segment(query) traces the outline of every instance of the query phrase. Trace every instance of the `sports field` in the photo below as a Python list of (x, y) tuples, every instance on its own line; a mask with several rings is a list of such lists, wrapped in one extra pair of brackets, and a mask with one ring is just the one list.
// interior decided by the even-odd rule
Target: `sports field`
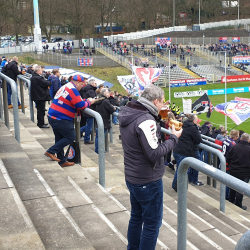
[[(224, 89), (226, 84), (222, 83), (216, 83), (198, 86), (200, 85), (195, 86), (185, 87), (181, 87), (171, 88), (171, 102), (173, 102), (180, 107), (181, 111), (182, 109), (182, 98), (174, 98), (174, 92), (180, 92), (195, 91), (200, 89), (204, 90), (213, 89)], [(219, 113), (214, 110), (211, 115), (210, 119), (206, 118), (206, 114), (202, 114), (198, 116), (202, 120), (201, 125), (204, 121), (208, 120), (212, 122), (214, 126), (225, 125), (225, 117), (223, 114)], [(237, 130), (243, 130), (248, 133), (250, 133), (250, 119), (247, 120), (238, 126), (236, 128), (236, 124), (228, 117), (227, 120), (228, 127), (228, 131), (235, 127)], [(216, 95), (212, 96), (208, 96), (214, 106), (218, 104), (226, 102), (225, 101), (225, 95)], [(230, 94), (227, 94), (227, 101), (233, 100), (237, 95), (237, 97), (250, 98), (250, 92), (246, 93)], [(247, 87), (250, 86), (250, 82), (238, 82), (236, 83), (227, 83), (227, 88), (243, 87)], [(166, 101), (167, 99), (168, 101), (169, 93), (168, 88), (163, 88), (165, 92)], [(189, 97), (191, 98), (193, 102), (199, 98), (200, 97)], [(190, 98), (185, 98), (188, 99)]]

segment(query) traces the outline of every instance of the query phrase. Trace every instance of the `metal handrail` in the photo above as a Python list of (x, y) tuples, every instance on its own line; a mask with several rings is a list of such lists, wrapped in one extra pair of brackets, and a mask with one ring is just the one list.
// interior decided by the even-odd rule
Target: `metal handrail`
[[(33, 101), (31, 99), (31, 84), (30, 79), (31, 75), (29, 74), (30, 75), (26, 78), (25, 79), (24, 75), (18, 75), (17, 77), (18, 79), (24, 81), (22, 82), (26, 82), (28, 86), (29, 96), (30, 112), (30, 118), (33, 123), (34, 121), (34, 112)], [(24, 108), (23, 105), (23, 101), (22, 104), (22, 108)]]
[(14, 127), (15, 138), (18, 142), (20, 145), (20, 132), (19, 121), (18, 104), (17, 97), (18, 99), (17, 89), (17, 85), (15, 81), (2, 73), (0, 73), (0, 77), (3, 81), (3, 97), (4, 115), (5, 125), (9, 128), (10, 128), (9, 125), (8, 105), (7, 94), (7, 82), (11, 85), (12, 95), (13, 109)]
[[(104, 131), (104, 127), (103, 120), (100, 114), (97, 112), (88, 108), (87, 108), (83, 110), (83, 112), (95, 118), (98, 126), (98, 147), (99, 165), (99, 182), (105, 189), (105, 144)], [(79, 128), (76, 132), (77, 136), (76, 141), (79, 142), (80, 142), (80, 125)]]
[[(206, 145), (202, 143), (201, 143), (196, 146), (199, 148), (205, 150), (214, 154), (217, 155), (220, 160), (221, 171), (226, 172), (226, 163), (224, 155), (218, 150), (210, 146)], [(220, 211), (225, 212), (225, 185), (221, 184), (220, 187)], [(161, 132), (163, 132), (167, 134), (171, 135), (171, 131), (164, 128), (161, 128)]]
[(178, 250), (186, 250), (186, 237), (187, 231), (186, 227), (187, 223), (187, 187), (188, 183), (187, 178), (187, 171), (189, 167), (191, 167), (215, 179), (233, 189), (250, 197), (250, 188), (248, 183), (244, 182), (209, 165), (208, 165), (201, 161), (191, 157), (186, 157), (188, 158), (183, 159), (180, 164), (178, 170), (177, 178), (177, 182), (178, 190), (177, 188), (178, 198), (178, 224), (177, 247)]

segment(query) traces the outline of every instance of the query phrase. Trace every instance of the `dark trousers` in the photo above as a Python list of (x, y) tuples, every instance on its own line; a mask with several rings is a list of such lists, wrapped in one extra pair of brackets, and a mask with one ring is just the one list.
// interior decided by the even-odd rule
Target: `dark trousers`
[(49, 117), (48, 119), (51, 126), (52, 126), (55, 137), (55, 144), (47, 150), (48, 153), (53, 154), (57, 154), (57, 158), (61, 159), (60, 160), (59, 165), (60, 165), (64, 164), (67, 160), (68, 155), (64, 155), (64, 148), (75, 140), (76, 136), (75, 137), (74, 123), (73, 121), (65, 120), (59, 120), (53, 119)]
[[(230, 196), (229, 201), (235, 204), (236, 206), (241, 207), (242, 207), (243, 194), (239, 193), (233, 189), (230, 188)], [(247, 183), (249, 182), (249, 177), (240, 178), (236, 176), (232, 175), (233, 176)]]
[(42, 126), (44, 125), (45, 108), (45, 101), (41, 102), (36, 102), (37, 114), (37, 126), (41, 127)]
[(163, 183), (161, 178), (160, 180), (146, 184), (138, 185), (132, 184), (126, 181), (127, 186), (130, 192), (131, 211), (131, 215), (129, 223), (128, 228), (127, 234), (128, 242), (127, 250), (154, 250), (155, 248), (159, 232), (159, 228), (161, 227), (163, 215)]

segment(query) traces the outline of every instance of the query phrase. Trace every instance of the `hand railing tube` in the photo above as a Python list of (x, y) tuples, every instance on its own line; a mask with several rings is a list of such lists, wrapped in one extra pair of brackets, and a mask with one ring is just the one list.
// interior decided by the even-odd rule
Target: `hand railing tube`
[[(30, 118), (33, 123), (34, 121), (34, 110), (33, 101), (31, 101), (31, 84), (30, 80), (26, 77), (22, 75), (18, 75), (17, 77), (22, 81), (27, 83), (28, 87), (29, 94), (29, 98), (30, 114)], [(22, 100), (22, 109), (24, 109), (24, 103)], [(22, 84), (22, 82), (19, 83), (21, 84), (20, 87)], [(22, 94), (21, 88), (20, 91)], [(21, 96), (22, 98), (22, 95)]]
[(17, 86), (16, 82), (12, 79), (1, 73), (0, 74), (0, 78), (3, 79), (4, 95), (4, 107), (5, 123), (8, 128), (9, 128), (9, 117), (7, 113), (8, 113), (8, 101), (6, 98), (7, 82), (10, 84), (12, 92), (13, 111), (14, 124), (14, 128), (15, 138), (18, 142), (20, 145), (20, 136), (19, 117), (18, 109), (17, 90)]
[[(98, 146), (99, 164), (99, 183), (105, 188), (105, 148), (104, 128), (103, 120), (100, 114), (88, 108), (85, 108), (83, 112), (95, 118), (98, 126)], [(80, 134), (80, 129), (79, 132)]]
[(250, 197), (250, 189), (249, 184), (242, 181), (236, 178), (201, 161), (191, 157), (186, 157), (188, 158), (183, 159), (180, 164), (178, 169), (177, 180), (177, 187), (178, 187), (177, 191), (178, 195), (178, 225), (177, 246), (177, 250), (186, 250), (186, 236), (187, 232), (186, 228), (187, 222), (187, 186), (188, 182), (187, 171), (189, 167), (191, 167), (205, 174), (235, 190), (240, 193), (244, 194)]

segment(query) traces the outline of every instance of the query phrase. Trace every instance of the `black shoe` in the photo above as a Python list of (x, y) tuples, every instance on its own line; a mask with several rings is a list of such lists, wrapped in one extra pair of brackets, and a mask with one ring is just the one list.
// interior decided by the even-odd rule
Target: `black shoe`
[(37, 126), (40, 128), (49, 128), (51, 127), (47, 124), (45, 124), (41, 126)]
[(242, 206), (241, 209), (246, 210), (247, 210), (247, 206)]
[(174, 166), (172, 162), (169, 162), (168, 165), (169, 168), (173, 170), (175, 170)]
[(94, 142), (92, 141), (87, 141), (89, 142), (84, 142), (84, 144), (94, 144)]

